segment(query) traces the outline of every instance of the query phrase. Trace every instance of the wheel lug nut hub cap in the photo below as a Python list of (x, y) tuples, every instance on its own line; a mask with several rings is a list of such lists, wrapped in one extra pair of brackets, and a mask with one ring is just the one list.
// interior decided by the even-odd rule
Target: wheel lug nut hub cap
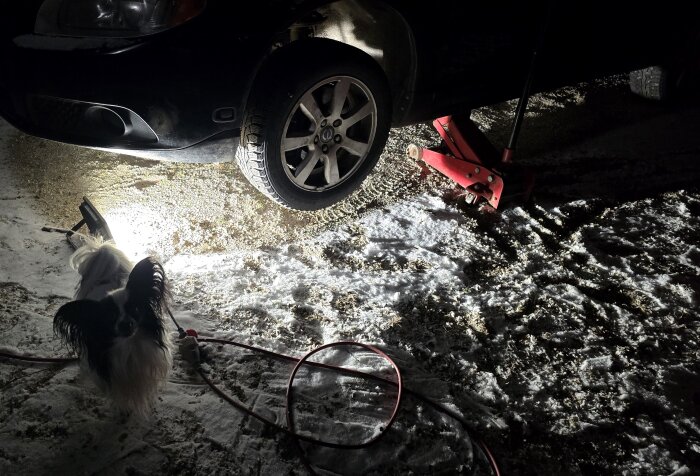
[(328, 127), (323, 128), (320, 133), (320, 139), (325, 143), (326, 143), (330, 142), (333, 138), (335, 134), (334, 128), (330, 126), (326, 126)]

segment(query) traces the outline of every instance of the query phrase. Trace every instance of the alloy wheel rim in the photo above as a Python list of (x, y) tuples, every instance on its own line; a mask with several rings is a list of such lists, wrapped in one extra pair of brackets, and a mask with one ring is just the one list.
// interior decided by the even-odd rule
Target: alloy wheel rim
[(348, 76), (335, 76), (320, 81), (306, 91), (298, 100), (287, 117), (280, 142), (280, 155), (285, 173), (294, 185), (306, 191), (321, 192), (338, 186), (354, 175), (368, 156), (373, 144), (377, 127), (377, 104), (369, 88), (359, 79)]

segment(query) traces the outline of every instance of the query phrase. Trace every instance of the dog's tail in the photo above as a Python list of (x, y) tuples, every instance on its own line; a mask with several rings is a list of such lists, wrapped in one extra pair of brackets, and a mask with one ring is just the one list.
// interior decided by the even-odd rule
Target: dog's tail
[(112, 290), (124, 286), (132, 269), (133, 265), (127, 256), (115, 246), (114, 241), (105, 241), (98, 237), (84, 237), (82, 246), (75, 251), (69, 260), (70, 266), (80, 274), (81, 279), (78, 285), (75, 298), (80, 299), (90, 298), (97, 299), (104, 297), (95, 295), (103, 293), (95, 292), (101, 288)]

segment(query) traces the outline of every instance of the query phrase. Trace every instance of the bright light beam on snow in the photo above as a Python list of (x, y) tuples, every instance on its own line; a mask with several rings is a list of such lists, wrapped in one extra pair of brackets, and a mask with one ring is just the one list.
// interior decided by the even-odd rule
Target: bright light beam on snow
[(121, 207), (103, 213), (114, 238), (116, 244), (132, 261), (137, 261), (153, 253), (156, 244), (164, 231), (156, 225), (163, 219), (159, 215), (148, 209), (139, 205)]

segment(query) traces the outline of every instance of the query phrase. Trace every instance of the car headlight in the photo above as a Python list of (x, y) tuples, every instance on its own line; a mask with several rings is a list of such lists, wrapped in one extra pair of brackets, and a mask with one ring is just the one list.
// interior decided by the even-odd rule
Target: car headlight
[(147, 35), (159, 32), (183, 23), (198, 15), (206, 5), (206, 0), (45, 0), (36, 16), (35, 33), (39, 34), (82, 37), (134, 37)]

